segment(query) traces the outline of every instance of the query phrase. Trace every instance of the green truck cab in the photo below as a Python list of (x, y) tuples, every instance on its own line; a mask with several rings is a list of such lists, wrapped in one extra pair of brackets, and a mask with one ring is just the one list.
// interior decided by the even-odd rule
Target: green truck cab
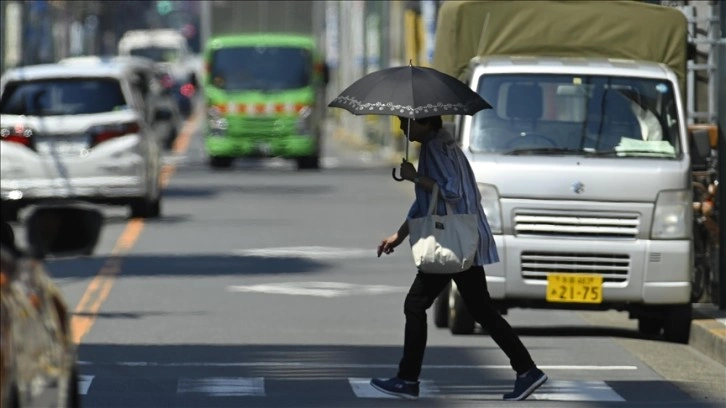
[(299, 169), (318, 169), (321, 149), (322, 122), (325, 110), (325, 90), (328, 80), (328, 71), (322, 55), (317, 51), (315, 39), (310, 35), (259, 33), (220, 36), (210, 39), (204, 51), (205, 72), (204, 77), (204, 90), (207, 107), (207, 123), (204, 136), (205, 149), (213, 168), (230, 167), (235, 158), (268, 157), (278, 157), (295, 160)]

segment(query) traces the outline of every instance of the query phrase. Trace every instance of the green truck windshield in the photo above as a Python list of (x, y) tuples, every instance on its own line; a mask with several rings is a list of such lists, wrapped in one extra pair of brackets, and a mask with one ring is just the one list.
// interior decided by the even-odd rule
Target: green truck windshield
[(229, 91), (259, 91), (268, 92), (303, 88), (311, 85), (313, 62), (312, 55), (309, 50), (291, 47), (232, 47), (220, 49), (214, 52), (211, 59), (210, 76), (212, 85), (218, 88)]
[(608, 76), (509, 74), (505, 75), (487, 75), (481, 78), (477, 88), (479, 92), (495, 109), (481, 111), (474, 116), (470, 145), (471, 151), (512, 154), (540, 154), (579, 153), (618, 157), (649, 157), (676, 158), (681, 153), (678, 116), (673, 84), (662, 80)]

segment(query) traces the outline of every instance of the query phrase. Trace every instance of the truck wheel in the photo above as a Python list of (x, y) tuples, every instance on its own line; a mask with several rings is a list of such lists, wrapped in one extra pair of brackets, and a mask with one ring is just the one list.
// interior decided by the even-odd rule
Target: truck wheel
[(8, 203), (3, 202), (0, 210), (1, 214), (3, 220), (9, 222), (17, 222), (19, 218), (20, 206)]
[(472, 334), (474, 331), (476, 323), (469, 311), (464, 303), (463, 299), (453, 283), (449, 292), (449, 303), (448, 301), (449, 311), (448, 325), (452, 334), (458, 335), (462, 334)]
[(319, 169), (319, 156), (307, 156), (303, 157), (297, 158), (297, 166), (298, 170), (313, 169)]
[(667, 341), (677, 343), (688, 344), (690, 333), (692, 314), (692, 307), (690, 303), (689, 304), (673, 305), (667, 307), (663, 324), (663, 329), (664, 339)]
[(231, 168), (234, 158), (230, 157), (210, 156), (210, 166), (215, 169)]
[(663, 326), (661, 321), (657, 319), (653, 318), (645, 317), (639, 317), (638, 320), (638, 331), (642, 334), (648, 336), (655, 336), (659, 335), (661, 331)]
[(437, 328), (444, 328), (448, 327), (448, 322), (449, 312), (448, 308), (449, 304), (448, 297), (449, 299), (450, 284), (445, 287), (445, 288), (439, 295), (436, 299), (433, 306), (433, 317), (434, 323)]

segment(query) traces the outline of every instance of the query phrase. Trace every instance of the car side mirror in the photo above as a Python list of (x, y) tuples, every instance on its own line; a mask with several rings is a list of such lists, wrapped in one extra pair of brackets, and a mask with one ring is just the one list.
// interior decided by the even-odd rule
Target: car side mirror
[(69, 204), (61, 205), (43, 205), (33, 208), (26, 221), (26, 232), (29, 250), (32, 256), (42, 259), (49, 255), (58, 256), (91, 255), (98, 241), (103, 221), (103, 216), (99, 210), (85, 206)]

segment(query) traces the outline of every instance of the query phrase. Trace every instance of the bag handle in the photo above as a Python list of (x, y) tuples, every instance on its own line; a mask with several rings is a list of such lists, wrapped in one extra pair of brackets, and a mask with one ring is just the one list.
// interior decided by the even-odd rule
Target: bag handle
[[(432, 196), (429, 207), (428, 212), (428, 216), (434, 215), (438, 201), (440, 193), (440, 189), (438, 183), (434, 183), (432, 190)], [(446, 210), (446, 214), (455, 214), (455, 213), (449, 202), (444, 199)]]

